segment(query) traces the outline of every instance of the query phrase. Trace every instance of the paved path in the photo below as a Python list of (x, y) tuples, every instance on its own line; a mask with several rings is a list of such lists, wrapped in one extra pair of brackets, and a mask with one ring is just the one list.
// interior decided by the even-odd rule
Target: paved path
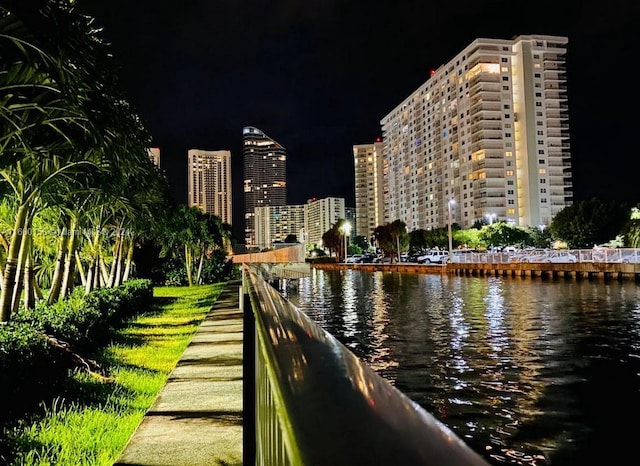
[(204, 320), (152, 406), (147, 413), (114, 466), (187, 466), (222, 465), (229, 466), (242, 465), (243, 451), (243, 317), (239, 305), (239, 282), (234, 281), (227, 285)]

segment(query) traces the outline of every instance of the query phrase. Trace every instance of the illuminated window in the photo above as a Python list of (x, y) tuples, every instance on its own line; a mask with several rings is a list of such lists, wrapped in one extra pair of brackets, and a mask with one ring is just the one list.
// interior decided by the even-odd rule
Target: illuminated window
[(506, 176), (514, 176), (514, 171), (512, 170), (507, 170), (506, 172)]
[(505, 151), (505, 157), (512, 157), (513, 155), (511, 151), (507, 151), (506, 153)]
[(541, 176), (542, 175), (546, 174), (546, 169), (544, 168), (540, 168), (538, 172)]
[(515, 215), (515, 209), (511, 208), (510, 208), (508, 209), (507, 210), (507, 214), (510, 215)]

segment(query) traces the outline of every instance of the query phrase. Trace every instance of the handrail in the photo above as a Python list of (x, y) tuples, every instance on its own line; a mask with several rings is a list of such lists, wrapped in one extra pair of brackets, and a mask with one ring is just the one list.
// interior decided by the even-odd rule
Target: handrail
[(243, 267), (243, 291), (248, 294), (255, 320), (256, 406), (256, 465), (348, 466), (379, 464), (446, 466), (488, 466), (487, 462), (469, 447), (452, 431), (361, 361), (334, 337), (322, 329), (282, 296), (246, 263)]

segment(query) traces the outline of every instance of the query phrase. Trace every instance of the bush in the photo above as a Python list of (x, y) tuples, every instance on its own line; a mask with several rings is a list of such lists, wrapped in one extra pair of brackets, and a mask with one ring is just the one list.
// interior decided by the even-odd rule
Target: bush
[(27, 324), (14, 322), (4, 325), (0, 325), (0, 372), (2, 376), (2, 382), (0, 386), (0, 399), (4, 400), (3, 407), (0, 411), (0, 421), (5, 421), (13, 416), (30, 408), (47, 395), (51, 394), (68, 373), (69, 366), (49, 343), (46, 337), (36, 329)]

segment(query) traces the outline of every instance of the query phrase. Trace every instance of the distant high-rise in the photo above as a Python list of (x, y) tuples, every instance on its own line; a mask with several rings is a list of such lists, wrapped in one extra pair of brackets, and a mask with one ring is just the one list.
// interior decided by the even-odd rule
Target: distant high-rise
[(384, 145), (380, 139), (372, 144), (362, 144), (353, 146), (355, 174), (355, 232), (357, 236), (371, 237), (376, 227), (384, 224), (384, 195), (383, 172), (383, 149)]
[(568, 125), (566, 58), (567, 38), (543, 35), (526, 35), (507, 40), (478, 38), (446, 64), (431, 72), (430, 78), (382, 119), (385, 166), (385, 221), (402, 220), (409, 230), (446, 227), (450, 208), (453, 222), (466, 229), (488, 218), (521, 226), (547, 226), (559, 211), (573, 203), (571, 160)]
[(247, 247), (257, 247), (255, 232), (255, 208), (267, 206), (286, 206), (286, 151), (284, 147), (255, 127), (244, 127), (243, 133), (244, 198), (245, 234), (245, 242)]
[(304, 220), (305, 224), (304, 229), (308, 236), (307, 243), (313, 247), (320, 247), (322, 244), (322, 235), (331, 229), (338, 220), (346, 218), (345, 211), (345, 198), (328, 197), (321, 199), (310, 199), (304, 206)]
[(231, 152), (227, 150), (208, 151), (195, 149), (190, 149), (188, 153), (188, 206), (198, 206), (203, 212), (220, 217), (223, 223), (232, 224), (232, 193), (231, 170)]
[(304, 241), (304, 205), (287, 205), (285, 206), (264, 206), (255, 208), (255, 230), (256, 246), (261, 249), (268, 248), (272, 248), (276, 242), (282, 242), (286, 240), (288, 236), (295, 235), (297, 241), (301, 243)]
[(156, 167), (160, 168), (160, 148), (158, 147), (153, 147), (148, 149), (148, 153), (151, 160), (154, 164)]

